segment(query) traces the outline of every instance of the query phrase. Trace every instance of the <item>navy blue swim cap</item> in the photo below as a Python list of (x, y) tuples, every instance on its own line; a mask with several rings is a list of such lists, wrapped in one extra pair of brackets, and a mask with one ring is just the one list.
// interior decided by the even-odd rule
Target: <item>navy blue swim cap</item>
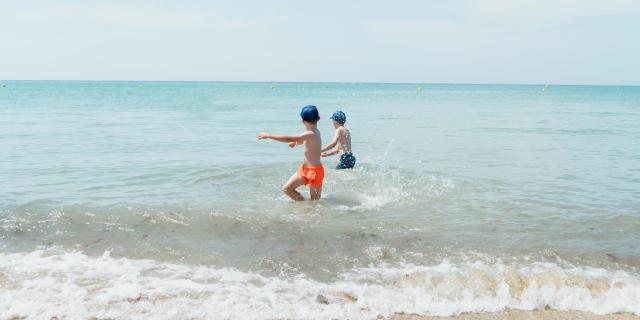
[(344, 124), (346, 121), (346, 116), (344, 112), (340, 111), (337, 111), (333, 113), (333, 115), (329, 118), (341, 124)]
[(320, 119), (318, 111), (316, 107), (317, 106), (310, 105), (306, 105), (308, 106), (303, 107), (300, 113), (302, 120), (313, 123), (317, 122)]

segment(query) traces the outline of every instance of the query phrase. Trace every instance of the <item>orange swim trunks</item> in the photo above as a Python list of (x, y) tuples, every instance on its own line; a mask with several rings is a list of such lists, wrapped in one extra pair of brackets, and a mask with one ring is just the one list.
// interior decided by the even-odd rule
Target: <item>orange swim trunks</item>
[(305, 185), (309, 185), (317, 188), (321, 188), (323, 183), (324, 175), (324, 169), (322, 164), (315, 166), (310, 166), (303, 163), (298, 170), (298, 174), (303, 177)]

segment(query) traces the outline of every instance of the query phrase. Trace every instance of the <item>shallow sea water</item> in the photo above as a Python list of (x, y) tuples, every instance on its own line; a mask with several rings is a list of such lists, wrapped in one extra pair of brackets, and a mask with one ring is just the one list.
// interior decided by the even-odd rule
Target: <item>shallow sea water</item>
[[(281, 83), (1, 81), (0, 104), (0, 318), (62, 316), (70, 319), (135, 317), (154, 319), (193, 318), (337, 318), (368, 319), (400, 312), (433, 315), (516, 309), (582, 310), (601, 314), (620, 312), (640, 313), (640, 87), (486, 85)], [(254, 138), (259, 131), (297, 133), (303, 130), (298, 114), (301, 105), (317, 104), (322, 118), (318, 124), (326, 144), (334, 133), (328, 116), (337, 109), (345, 111), (358, 163), (354, 170), (335, 171), (336, 158), (324, 158), (327, 174), (321, 202), (294, 203), (282, 195), (279, 188), (301, 163), (301, 149)]]

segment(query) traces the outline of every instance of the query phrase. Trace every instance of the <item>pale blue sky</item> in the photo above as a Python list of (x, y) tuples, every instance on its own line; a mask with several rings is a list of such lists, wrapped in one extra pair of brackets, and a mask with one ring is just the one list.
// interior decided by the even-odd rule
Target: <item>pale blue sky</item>
[(67, 79), (156, 80), (408, 82), (597, 84), (640, 84), (640, 0), (526, 0), (358, 1), (354, 0), (304, 1), (285, 0), (189, 1), (0, 1), (0, 79)]

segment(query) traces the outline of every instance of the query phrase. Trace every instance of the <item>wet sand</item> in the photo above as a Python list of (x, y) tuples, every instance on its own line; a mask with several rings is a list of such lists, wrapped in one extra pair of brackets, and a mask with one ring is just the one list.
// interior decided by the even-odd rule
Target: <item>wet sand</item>
[[(537, 311), (511, 310), (497, 313), (470, 313), (449, 317), (433, 317), (412, 315), (398, 314), (388, 320), (521, 320), (608, 320), (640, 320), (640, 316), (629, 314), (621, 314), (599, 315), (585, 312), (573, 311), (535, 310)], [(381, 316), (379, 319), (383, 319)]]

